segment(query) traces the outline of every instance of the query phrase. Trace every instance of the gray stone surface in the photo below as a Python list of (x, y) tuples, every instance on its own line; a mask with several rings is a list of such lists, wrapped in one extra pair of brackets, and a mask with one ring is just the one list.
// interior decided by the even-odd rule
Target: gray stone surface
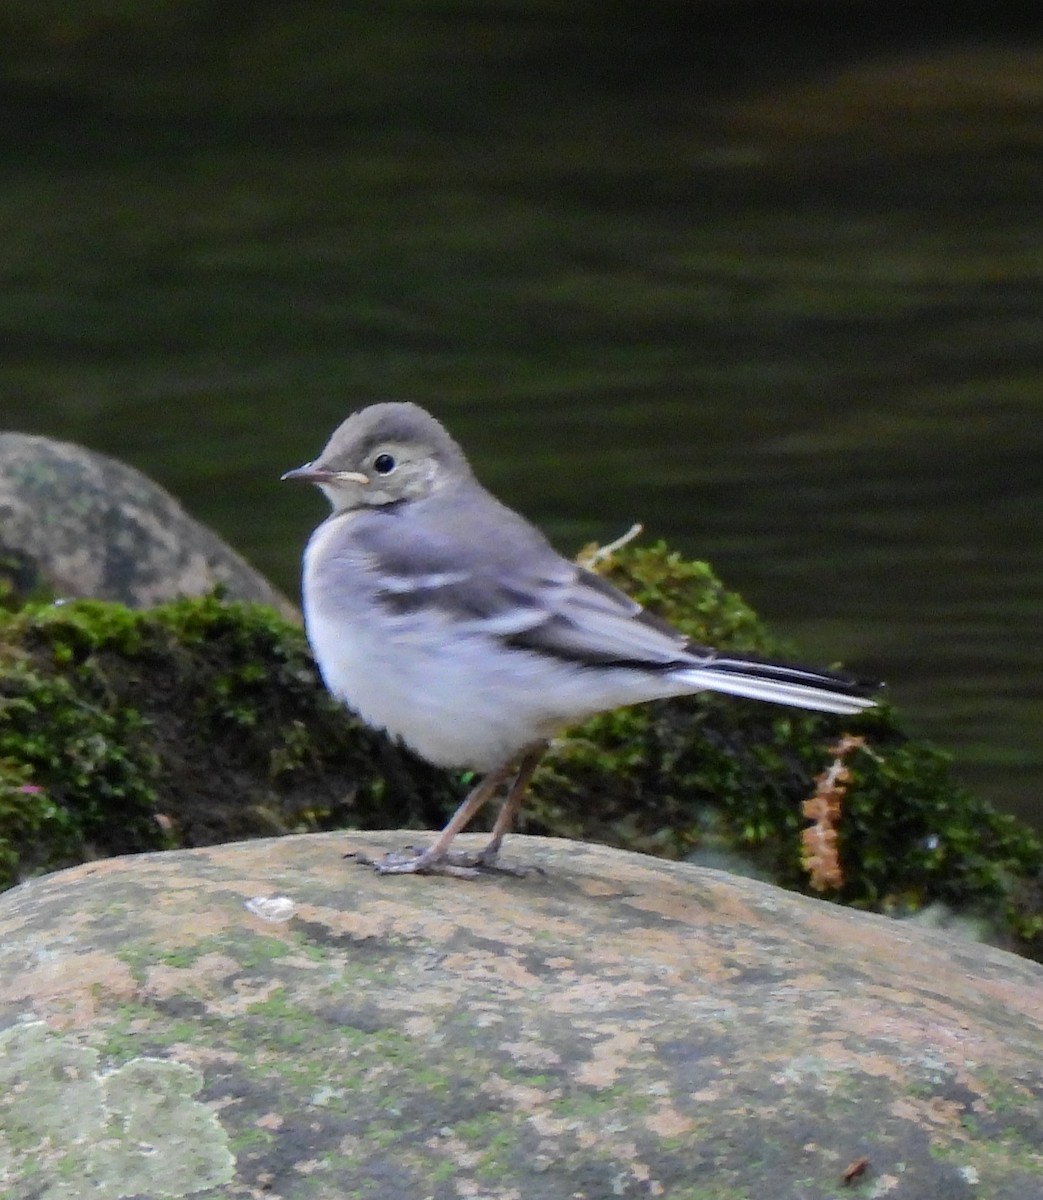
[(181, 596), (201, 595), (222, 584), (232, 598), (271, 604), (288, 616), (296, 617), (296, 608), (211, 530), (189, 516), (174, 497), (134, 468), (79, 446), (21, 433), (0, 433), (0, 573), (23, 595), (40, 587), (59, 597), (86, 597), (118, 601), (134, 607), (145, 607)]
[[(342, 857), (346, 849), (395, 847), (410, 834), (316, 835), (98, 862), (24, 884), (0, 897), (0, 1195), (15, 1200), (83, 1195), (299, 1198), (573, 1200), (660, 1196), (688, 1200), (822, 1200), (857, 1195), (915, 1200), (1035, 1200), (1043, 1190), (1043, 968), (1001, 951), (861, 914), (714, 871), (566, 841), (510, 838), (508, 857), (543, 869), (522, 878), (382, 878)], [(256, 896), (285, 897), (269, 922), (243, 905)], [(841, 1180), (847, 1166), (864, 1156), (868, 1168), (849, 1188)]]

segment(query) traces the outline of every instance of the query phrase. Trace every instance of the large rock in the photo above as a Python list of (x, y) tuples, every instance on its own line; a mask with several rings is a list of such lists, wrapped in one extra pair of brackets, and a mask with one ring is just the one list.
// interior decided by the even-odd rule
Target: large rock
[(292, 604), (211, 530), (190, 517), (170, 493), (130, 466), (77, 445), (19, 433), (0, 433), (0, 577), (22, 595), (42, 590), (60, 597), (84, 597), (117, 601), (133, 607), (147, 607), (182, 596), (202, 595), (221, 585), (232, 598), (269, 604), (292, 618), (297, 614)]
[[(9, 1200), (180, 1196), (322, 1198), (477, 1197), (598, 1200), (613, 1196), (782, 1200), (838, 1198), (847, 1168), (867, 1158), (855, 1191), (905, 1200), (1026, 1200), (1043, 1195), (1043, 968), (1003, 952), (815, 901), (717, 872), (564, 841), (514, 838), (509, 855), (543, 869), (524, 878), (380, 877), (341, 858), (346, 847), (395, 846), (408, 834), (299, 837), (99, 862), (29, 882), (0, 897), (0, 1190)], [(279, 894), (296, 906), (288, 920), (270, 923), (243, 907), (252, 896)]]

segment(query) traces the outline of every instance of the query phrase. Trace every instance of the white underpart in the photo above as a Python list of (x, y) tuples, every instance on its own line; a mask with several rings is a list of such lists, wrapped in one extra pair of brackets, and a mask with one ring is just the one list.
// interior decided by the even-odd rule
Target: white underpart
[[(328, 558), (319, 577), (314, 566), (345, 516), (328, 520), (316, 530), (306, 550), (304, 568), (304, 609), (308, 635), (324, 681), (331, 692), (370, 725), (400, 739), (421, 756), (436, 765), (490, 770), (518, 754), (527, 745), (550, 737), (596, 713), (631, 704), (709, 689), (746, 697), (836, 713), (856, 713), (872, 703), (811, 685), (761, 679), (696, 664), (669, 672), (571, 663), (555, 656), (508, 646), (501, 639), (531, 625), (531, 613), (516, 608), (490, 620), (453, 621), (434, 607), (397, 615), (378, 600), (373, 567), (359, 552), (342, 551), (333, 570)], [(455, 572), (410, 580), (404, 577), (381, 580), (383, 591), (401, 594), (465, 581)]]

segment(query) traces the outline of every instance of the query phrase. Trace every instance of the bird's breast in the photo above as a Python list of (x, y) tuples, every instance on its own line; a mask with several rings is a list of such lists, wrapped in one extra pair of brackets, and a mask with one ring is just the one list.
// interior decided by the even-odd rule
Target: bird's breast
[(303, 599), (306, 629), (318, 668), (329, 691), (370, 725), (404, 741), (414, 751), (437, 766), (488, 769), (513, 756), (536, 737), (517, 698), (517, 690), (502, 673), (505, 665), (500, 648), (479, 635), (462, 636), (436, 607), (404, 612), (382, 601), (380, 572), (362, 551), (354, 551), (341, 523), (351, 517), (329, 520), (315, 532), (304, 557)]

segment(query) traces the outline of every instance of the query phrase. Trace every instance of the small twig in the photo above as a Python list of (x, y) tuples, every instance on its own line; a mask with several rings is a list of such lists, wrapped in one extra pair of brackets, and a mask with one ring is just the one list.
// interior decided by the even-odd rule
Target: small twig
[(594, 569), (603, 561), (638, 537), (643, 531), (643, 524), (635, 523), (622, 535), (613, 541), (603, 546), (597, 547), (590, 551), (581, 555), (579, 559), (580, 565), (588, 569)]

